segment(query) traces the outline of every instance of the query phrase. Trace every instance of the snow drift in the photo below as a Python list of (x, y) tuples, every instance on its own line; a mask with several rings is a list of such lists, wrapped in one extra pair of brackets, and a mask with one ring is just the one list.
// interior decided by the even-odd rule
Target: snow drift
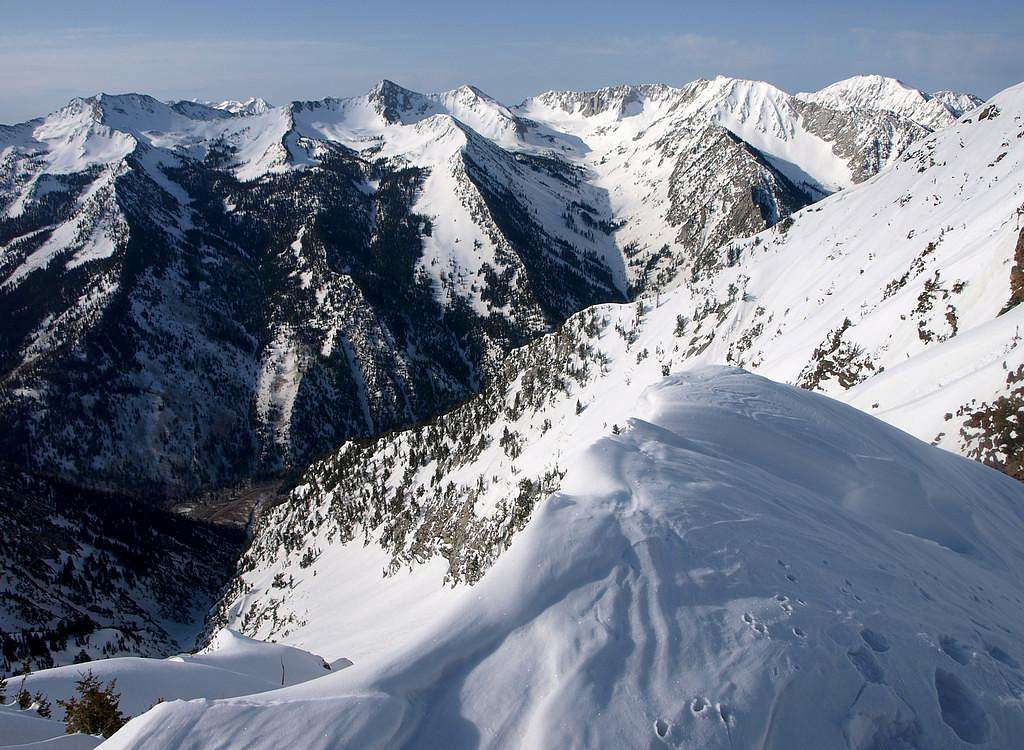
[[(341, 674), (247, 698), (168, 702), (135, 719), (103, 746), (111, 748), (394, 747), (856, 747), (1007, 747), (1024, 729), (1020, 618), (1024, 593), (1024, 488), (997, 472), (929, 445), (829, 398), (728, 368), (704, 368), (662, 379), (622, 406), (633, 416), (624, 427), (579, 440), (567, 455), (561, 489), (536, 507), (528, 525), (475, 586), (444, 587), (437, 567), (423, 566), (381, 579), (379, 559), (353, 556), (337, 584), (342, 593), (359, 579), (375, 581), (350, 608), (390, 615), (379, 631), (401, 630), (403, 638), (384, 641)], [(333, 649), (358, 651), (367, 635), (340, 627), (330, 635)], [(330, 556), (326, 552), (317, 569), (330, 576)]]

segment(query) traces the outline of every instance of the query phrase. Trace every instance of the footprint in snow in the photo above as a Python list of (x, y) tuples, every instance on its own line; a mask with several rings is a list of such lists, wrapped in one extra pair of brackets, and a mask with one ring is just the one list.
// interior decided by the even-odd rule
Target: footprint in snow
[(744, 613), (742, 617), (743, 621), (753, 630), (759, 634), (766, 635), (768, 631), (766, 626), (755, 618), (749, 613)]
[(786, 595), (778, 594), (773, 598), (778, 602), (780, 607), (787, 615), (791, 615), (793, 611), (793, 606), (789, 603), (789, 599)]
[(654, 726), (655, 731), (658, 737), (663, 738), (667, 736), (670, 726), (668, 722), (660, 718), (655, 721)]
[(1012, 669), (1019, 670), (1021, 667), (1020, 663), (1004, 650), (997, 646), (987, 646), (987, 651), (990, 656), (997, 661)]
[(871, 649), (877, 653), (883, 653), (889, 650), (890, 647), (886, 638), (883, 634), (879, 633), (868, 628), (864, 628), (861, 632), (861, 636), (864, 641)]

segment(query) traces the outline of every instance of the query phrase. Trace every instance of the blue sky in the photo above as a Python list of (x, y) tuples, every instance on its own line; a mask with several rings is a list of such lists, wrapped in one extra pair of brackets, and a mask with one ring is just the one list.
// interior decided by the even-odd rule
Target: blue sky
[(261, 95), (273, 102), (361, 93), (385, 76), (416, 90), (440, 90), (470, 82), (510, 104), (549, 88), (591, 88), (618, 83), (659, 81), (675, 84), (720, 73), (769, 81), (791, 91), (815, 89), (851, 74), (874, 72), (895, 76), (924, 89), (959, 88), (987, 96), (1024, 78), (1024, 3), (987, 0), (964, 2), (906, 0), (808, 3), (781, 0), (750, 2), (570, 2), (523, 0), (502, 3), (468, 2), (261, 2), (194, 2), (177, 0), (122, 2), (0, 1), (0, 122), (15, 122), (53, 110), (75, 95), (136, 90), (162, 98), (222, 99)]

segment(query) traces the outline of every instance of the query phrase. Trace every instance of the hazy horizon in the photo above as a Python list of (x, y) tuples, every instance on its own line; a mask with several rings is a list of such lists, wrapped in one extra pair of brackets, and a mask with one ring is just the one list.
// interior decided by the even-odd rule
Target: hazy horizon
[(554, 7), (530, 0), (494, 12), (468, 1), (379, 7), (342, 3), (325, 9), (300, 0), (285, 8), (266, 2), (227, 2), (211, 8), (195, 2), (133, 4), (130, 15), (118, 7), (84, 8), (69, 2), (49, 3), (46, 16), (20, 3), (0, 3), (6, 27), (0, 35), (0, 123), (20, 122), (56, 109), (75, 96), (134, 91), (165, 99), (223, 100), (260, 96), (274, 102), (361, 94), (383, 77), (418, 91), (438, 91), (470, 83), (509, 104), (546, 89), (590, 89), (623, 83), (660, 82), (676, 85), (719, 74), (767, 81), (791, 92), (815, 89), (853, 75), (875, 73), (896, 77), (922, 90), (957, 89), (987, 97), (1024, 78), (1023, 12), (1007, 2), (907, 2), (895, 7), (873, 0), (851, 7), (808, 7), (786, 0), (769, 7), (746, 1), (723, 8), (691, 3), (643, 2), (626, 9), (614, 3), (565, 3)]

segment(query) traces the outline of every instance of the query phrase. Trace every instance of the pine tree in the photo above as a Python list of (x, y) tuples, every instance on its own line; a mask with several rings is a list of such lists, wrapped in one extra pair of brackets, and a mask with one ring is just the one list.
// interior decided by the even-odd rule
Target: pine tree
[(50, 718), (52, 711), (52, 706), (46, 695), (39, 691), (38, 691), (33, 695), (33, 700), (36, 705), (36, 710), (39, 715), (44, 718)]
[(116, 679), (104, 686), (89, 670), (75, 683), (77, 695), (66, 701), (58, 699), (58, 703), (65, 711), (66, 733), (71, 734), (78, 732), (110, 738), (129, 718), (122, 715), (119, 709), (120, 694), (115, 691)]
[(16, 702), (19, 710), (26, 710), (31, 706), (32, 700), (31, 695), (27, 690), (25, 686), (27, 677), (31, 670), (30, 660), (26, 656), (21, 673), (21, 679), (18, 690), (16, 694)]

